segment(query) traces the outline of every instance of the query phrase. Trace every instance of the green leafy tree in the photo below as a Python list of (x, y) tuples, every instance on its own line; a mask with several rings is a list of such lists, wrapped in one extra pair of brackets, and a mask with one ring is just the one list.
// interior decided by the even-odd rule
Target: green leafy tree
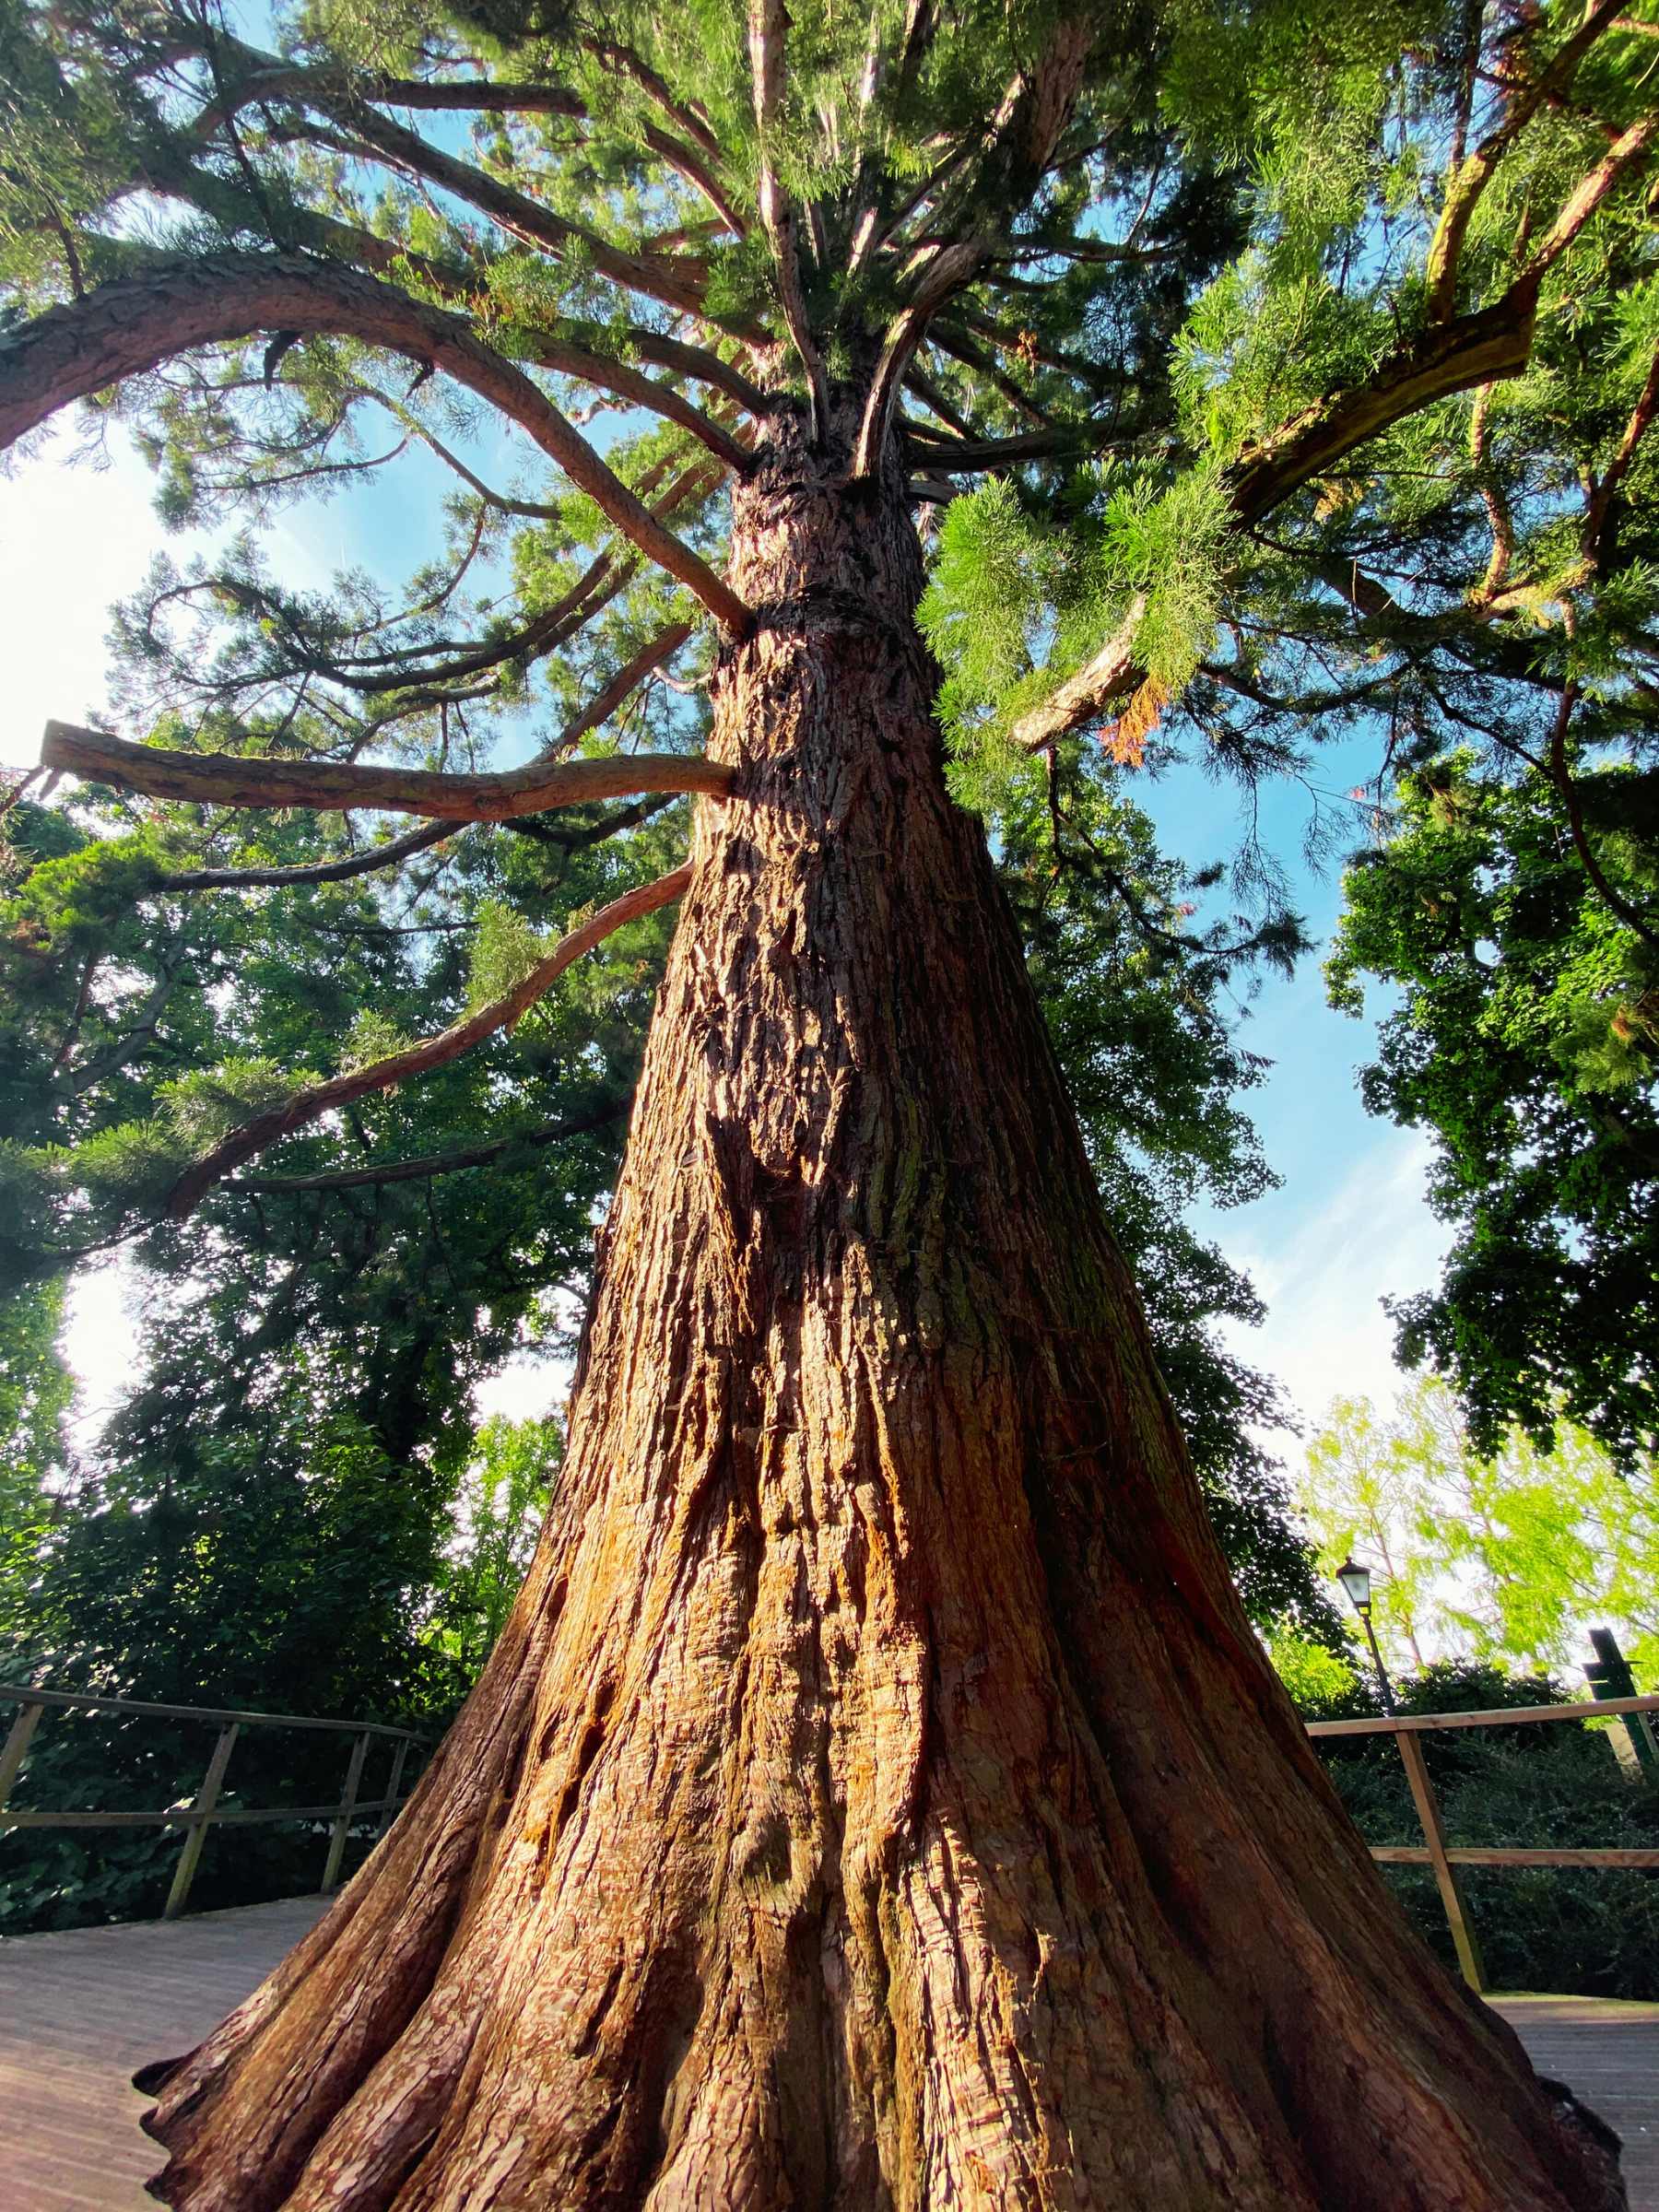
[[(1051, 866), (1080, 884), (1096, 794), (1185, 744), (1249, 782), (1300, 761), (1295, 732), (1404, 705), (1501, 623), (1470, 571), (1498, 384), (1571, 368), (1578, 331), (1613, 391), (1615, 300), (1648, 280), (1649, 41), (1616, 6), (1474, 18), (1462, 8), (784, 8), (315, 7), (258, 51), (212, 14), (153, 3), (7, 13), (6, 271), (19, 317), (0, 337), (0, 440), (82, 401), (124, 418), (158, 456), (174, 515), (259, 520), (417, 441), (457, 478), (442, 557), (407, 582), (287, 590), (251, 535), (147, 587), (126, 616), (132, 742), (54, 726), (47, 766), (169, 804), (158, 885), (136, 844), (42, 863), (22, 890), (86, 882), (84, 976), (41, 969), (41, 1043), (117, 1018), (154, 1088), (31, 1126), (9, 1201), (22, 1250), (56, 1258), (155, 1220), (218, 1262), (215, 1224), (274, 1200), (290, 1248), (312, 1231), (315, 1191), (398, 1188), (424, 1099), (469, 1086), (478, 1145), (524, 1136), (516, 1053), (537, 1001), (594, 984), (622, 928), (678, 905), (582, 1338), (561, 1482), (518, 1600), (419, 1796), (297, 1975), (178, 2071), (155, 2118), (175, 2204), (532, 2195), (569, 2204), (1139, 2200), (1536, 2208), (1614, 2201), (1605, 2148), (1431, 1973), (1332, 1803), (1230, 1583), (1100, 1188), (1110, 1122), (1085, 1143), (986, 841), (1047, 812)], [(480, 884), (461, 928), (366, 942), (348, 1010), (200, 984), (199, 879), (291, 935), (318, 879), (269, 881), (246, 810), (273, 809), (286, 867), (342, 866), (326, 894), (440, 849), (436, 825), (350, 854), (324, 815), (536, 822), (554, 841), (670, 794), (696, 797), (685, 849), (541, 916), (500, 912), (505, 832), (464, 832)], [(400, 1463), (465, 1360), (422, 1299), (495, 1304), (485, 1277), (559, 1180), (470, 1248), (405, 1221), (401, 1366), (375, 1379), (376, 1449)], [(1573, 635), (1606, 644), (1641, 590), (1596, 537)], [(1245, 844), (1241, 935), (1290, 929), (1268, 860)], [(1431, 637), (1368, 608), (1420, 546)], [(253, 1326), (311, 1327), (312, 1284), (269, 1279)], [(321, 1300), (315, 1361), (357, 1360), (348, 1304)], [(521, 715), (541, 752), (503, 770), (495, 744)], [(1567, 663), (1547, 673), (1573, 721), (1586, 683)], [(1230, 957), (1194, 915), (1189, 967)]]
[(1455, 1381), (1484, 1450), (1516, 1421), (1547, 1443), (1560, 1408), (1625, 1461), (1659, 1441), (1653, 1348), (1659, 1324), (1655, 1194), (1659, 1190), (1659, 936), (1646, 919), (1659, 869), (1652, 772), (1625, 761), (1575, 773), (1570, 796), (1542, 770), (1494, 772), (1462, 747), (1405, 778), (1382, 834), (1345, 876), (1346, 910), (1327, 972), (1334, 1002), (1359, 1011), (1367, 975), (1400, 989), (1400, 1004), (1381, 1022), (1379, 1060), (1361, 1077), (1370, 1110), (1433, 1135), (1432, 1201), (1456, 1232), (1441, 1288), (1396, 1305), (1402, 1357), (1412, 1365), (1428, 1359)]
[(1659, 1562), (1659, 1501), (1651, 1461), (1622, 1472), (1587, 1432), (1563, 1420), (1548, 1453), (1516, 1429), (1489, 1457), (1478, 1448), (1447, 1384), (1430, 1375), (1405, 1389), (1391, 1418), (1381, 1418), (1367, 1399), (1337, 1400), (1308, 1444), (1306, 1476), (1298, 1496), (1327, 1575), (1349, 1551), (1373, 1567), (1373, 1611), (1380, 1639), (1390, 1657), (1420, 1671), (1429, 1654), (1453, 1652), (1478, 1664), (1507, 1663), (1516, 1671), (1555, 1672), (1584, 1660), (1587, 1626), (1614, 1626), (1645, 1677), (1659, 1670), (1653, 1592)]

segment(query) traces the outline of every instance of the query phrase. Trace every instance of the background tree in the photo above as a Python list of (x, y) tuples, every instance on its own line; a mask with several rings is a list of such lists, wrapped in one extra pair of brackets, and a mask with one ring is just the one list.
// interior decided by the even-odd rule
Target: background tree
[(1457, 1231), (1441, 1288), (1399, 1305), (1401, 1355), (1412, 1363), (1426, 1357), (1456, 1381), (1485, 1451), (1516, 1420), (1547, 1441), (1560, 1407), (1627, 1462), (1659, 1440), (1654, 1393), (1659, 1168), (1654, 1015), (1659, 940), (1647, 920), (1658, 853), (1647, 794), (1654, 772), (1626, 759), (1573, 771), (1570, 794), (1545, 770), (1485, 768), (1463, 747), (1407, 776), (1379, 838), (1345, 877), (1347, 906), (1328, 974), (1333, 1000), (1357, 1011), (1367, 974), (1402, 987), (1402, 1003), (1381, 1024), (1381, 1059), (1361, 1078), (1371, 1110), (1431, 1131), (1437, 1148), (1432, 1203)]
[(1338, 1399), (1307, 1444), (1307, 1477), (1297, 1494), (1327, 1572), (1350, 1550), (1379, 1571), (1372, 1595), (1379, 1634), (1391, 1659), (1418, 1670), (1431, 1658), (1451, 1655), (1535, 1673), (1565, 1672), (1588, 1661), (1587, 1626), (1612, 1626), (1646, 1679), (1659, 1668), (1653, 1594), (1659, 1536), (1652, 1462), (1621, 1472), (1587, 1432), (1561, 1421), (1554, 1449), (1546, 1454), (1518, 1428), (1491, 1457), (1478, 1451), (1448, 1385), (1430, 1375), (1406, 1388), (1390, 1417), (1380, 1417), (1368, 1399)]
[[(1589, 16), (601, 13), (310, 18), (256, 53), (210, 18), (14, 16), (7, 169), (21, 304), (37, 311), (0, 339), (0, 436), (117, 385), (193, 501), (259, 511), (372, 418), (455, 456), (481, 504), (451, 570), (396, 597), (283, 593), (235, 549), (202, 578), (158, 579), (134, 638), (154, 638), (159, 746), (51, 735), (51, 766), (205, 810), (403, 809), (435, 822), (696, 792), (689, 859), (577, 921), (556, 945), (480, 919), (475, 1005), (415, 1044), (280, 1083), (246, 1061), (180, 1075), (159, 1118), (93, 1142), (88, 1158), (19, 1163), (19, 1213), (39, 1216), (101, 1163), (123, 1219), (240, 1203), (231, 1182), (272, 1147), (464, 1055), (521, 1019), (611, 929), (679, 901), (626, 1159), (598, 1255), (562, 1481), (522, 1596), (418, 1802), (254, 2006), (171, 2076), (156, 2124), (176, 2204), (474, 2200), (1611, 2206), (1608, 2155), (1571, 2106), (1549, 2101), (1497, 2025), (1474, 2019), (1402, 1923), (1324, 1782), (1229, 1582), (977, 824), (948, 801), (918, 612), (924, 580), (914, 507), (945, 503), (927, 633), (961, 791), (994, 816), (1049, 782), (1058, 858), (1085, 734), (1121, 700), (1106, 759), (1124, 769), (1189, 685), (1254, 685), (1260, 654), (1234, 616), (1265, 606), (1293, 663), (1296, 602), (1322, 586), (1330, 486), (1432, 409), (1525, 368), (1540, 322), (1643, 247), (1644, 33)], [(567, 646), (580, 688), (551, 752), (507, 771), (486, 760), (489, 704), (510, 707), (529, 660)], [(458, 452), (450, 390), (498, 410), (565, 474), (575, 492), (521, 501)], [(701, 730), (563, 759), (643, 677), (709, 681)], [(662, 426), (600, 456), (561, 406), (559, 378)], [(228, 613), (222, 653), (167, 643), (168, 609), (210, 600)], [(516, 538), (505, 605), (479, 591), (491, 518), (545, 524)], [(1026, 492), (971, 503), (959, 478), (1031, 465)], [(126, 202), (184, 219), (139, 240)]]

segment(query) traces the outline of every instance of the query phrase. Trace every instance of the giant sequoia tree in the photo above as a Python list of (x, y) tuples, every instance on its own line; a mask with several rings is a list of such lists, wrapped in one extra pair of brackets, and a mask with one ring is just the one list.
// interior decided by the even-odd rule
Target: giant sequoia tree
[[(1454, 436), (1550, 329), (1583, 317), (1643, 238), (1649, 34), (1613, 0), (1582, 10), (831, 6), (478, 6), (314, 11), (277, 53), (255, 51), (206, 8), (59, 6), (9, 25), (6, 210), (25, 317), (0, 335), (0, 424), (9, 442), (76, 400), (130, 411), (185, 515), (366, 465), (370, 417), (449, 458), (470, 488), (459, 574), (524, 520), (494, 605), (438, 578), (394, 604), (362, 582), (327, 604), (281, 591), (244, 547), (199, 577), (161, 578), (131, 621), (154, 670), (155, 744), (54, 726), (48, 766), (189, 806), (228, 839), (240, 808), (404, 812), (429, 825), (322, 865), (391, 868), (464, 824), (697, 794), (689, 860), (541, 943), (497, 927), (465, 1017), (298, 1085), (248, 1065), (182, 1083), (148, 1158), (179, 1219), (272, 1148), (460, 1064), (623, 922), (680, 902), (580, 1355), (564, 1482), (520, 1599), (475, 1695), (385, 1846), (267, 1986), (166, 2080), (154, 2122), (179, 2206), (999, 2205), (1603, 2208), (1622, 2200), (1603, 2138), (1411, 1937), (1323, 1779), (1230, 1584), (975, 816), (1046, 789), (1053, 863), (1114, 871), (1078, 786), (1144, 759), (1187, 685), (1218, 758), (1272, 759), (1208, 694), (1253, 700), (1299, 584), (1353, 624), (1371, 466), (1406, 423)], [(589, 741), (668, 672), (708, 688), (706, 747)], [(472, 756), (549, 654), (570, 707), (547, 753), (511, 771)], [(574, 487), (537, 498), (491, 483), (477, 439), (492, 410)], [(167, 625), (196, 601), (225, 615), (218, 657)], [(573, 419), (571, 394), (624, 416), (603, 454)], [(955, 501), (925, 612), (923, 519)]]

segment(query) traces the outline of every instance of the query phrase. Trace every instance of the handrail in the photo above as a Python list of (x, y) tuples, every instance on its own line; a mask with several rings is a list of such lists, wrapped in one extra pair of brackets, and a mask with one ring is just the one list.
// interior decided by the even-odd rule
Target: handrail
[[(1368, 1845), (1374, 1862), (1431, 1865), (1465, 1982), (1479, 1994), (1486, 1986), (1484, 1964), (1457, 1871), (1463, 1865), (1558, 1866), (1659, 1869), (1659, 1849), (1463, 1847), (1449, 1845), (1418, 1736), (1428, 1731), (1659, 1713), (1659, 1693), (1549, 1705), (1432, 1714), (1395, 1714), (1358, 1720), (1303, 1723), (1308, 1736), (1322, 1738), (1388, 1734), (1395, 1737), (1425, 1838), (1424, 1846)], [(1619, 1759), (1634, 1768), (1636, 1755), (1619, 1721), (1626, 1740)]]
[[(19, 1709), (0, 1751), (0, 1829), (96, 1829), (125, 1826), (183, 1827), (187, 1832), (162, 1917), (171, 1920), (182, 1910), (210, 1826), (327, 1819), (333, 1824), (321, 1891), (329, 1895), (336, 1887), (351, 1822), (379, 1813), (382, 1837), (403, 1802), (398, 1793), (408, 1749), (426, 1741), (409, 1729), (385, 1724), (163, 1704), (0, 1683), (0, 1703), (16, 1703)], [(155, 1810), (50, 1812), (9, 1810), (9, 1795), (37, 1726), (47, 1708), (126, 1713), (141, 1717), (185, 1719), (217, 1724), (218, 1733), (205, 1777), (194, 1802)], [(231, 1751), (242, 1726), (264, 1725), (347, 1733), (354, 1739), (339, 1802), (318, 1806), (219, 1809), (218, 1800)], [(371, 1737), (392, 1738), (395, 1747), (385, 1795), (362, 1802), (357, 1794)]]
[(1397, 1735), (1403, 1731), (1424, 1732), (1453, 1728), (1504, 1725), (1561, 1719), (1603, 1717), (1639, 1712), (1659, 1712), (1659, 1694), (1562, 1704), (1436, 1714), (1398, 1714), (1376, 1718), (1304, 1723), (1307, 1734), (1312, 1737), (1388, 1733)]
[(388, 1724), (359, 1720), (345, 1721), (227, 1709), (208, 1709), (56, 1691), (0, 1682), (0, 1703), (18, 1702), (67, 1708), (131, 1712), (144, 1716), (196, 1719), (237, 1725), (263, 1724), (407, 1737), (412, 1742), (421, 1741), (412, 1731)]

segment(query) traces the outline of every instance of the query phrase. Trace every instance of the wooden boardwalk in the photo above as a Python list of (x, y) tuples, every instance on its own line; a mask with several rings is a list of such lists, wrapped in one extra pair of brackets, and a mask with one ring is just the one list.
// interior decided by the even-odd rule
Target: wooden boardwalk
[(1488, 1999), (1518, 2031), (1539, 2074), (1564, 2082), (1623, 2139), (1621, 2160), (1631, 2212), (1659, 2212), (1659, 2005), (1567, 1996), (1502, 1994)]
[(156, 2212), (142, 2184), (161, 2165), (163, 2153), (136, 2124), (148, 2101), (130, 2088), (130, 2074), (146, 2063), (188, 2052), (262, 1981), (325, 1908), (323, 1898), (303, 1899), (182, 1918), (0, 1940), (0, 2205), (6, 2212)]
[[(9, 1939), (0, 1945), (0, 2207), (17, 2212), (154, 2212), (142, 2185), (161, 2161), (159, 2150), (136, 2126), (145, 2101), (128, 2084), (136, 2066), (188, 2050), (259, 1983), (324, 1908), (323, 1899), (309, 1898), (191, 1918)], [(1518, 2030), (1541, 2073), (1566, 2081), (1622, 2136), (1631, 2212), (1659, 2212), (1659, 2006), (1547, 1996), (1499, 1996), (1492, 2001)]]

